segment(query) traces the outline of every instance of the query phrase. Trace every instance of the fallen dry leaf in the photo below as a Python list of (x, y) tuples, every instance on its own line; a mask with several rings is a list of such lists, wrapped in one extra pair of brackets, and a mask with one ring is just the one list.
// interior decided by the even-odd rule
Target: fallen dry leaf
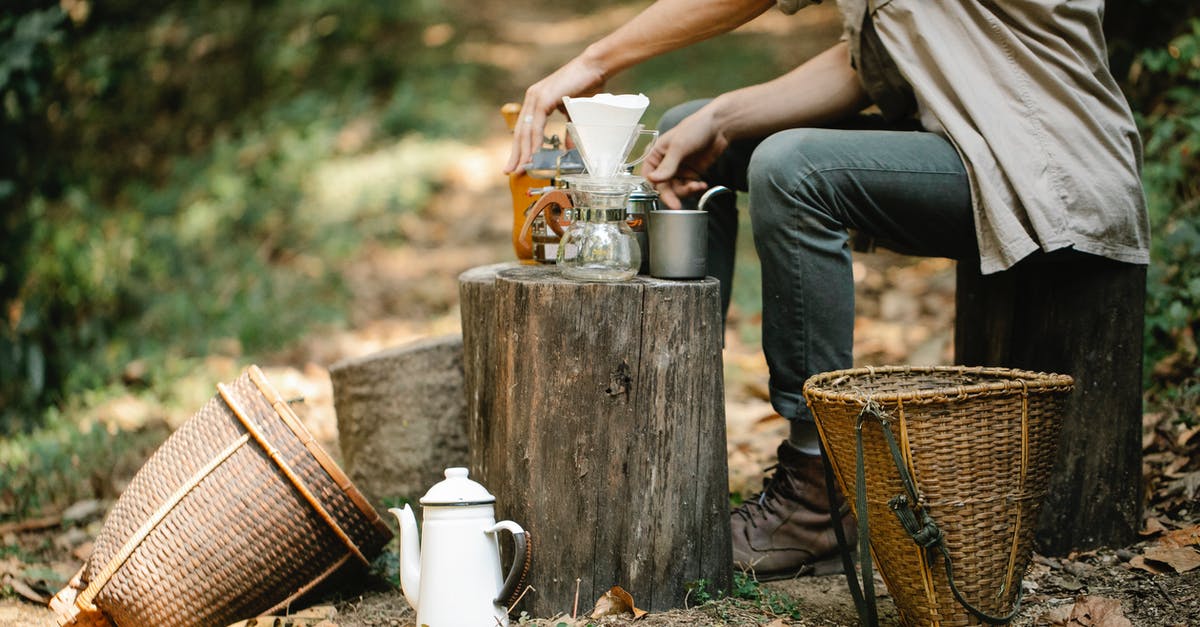
[(1194, 438), (1200, 433), (1200, 423), (1194, 426), (1181, 432), (1177, 438), (1176, 443), (1177, 447), (1181, 449), (1186, 447), (1190, 442)]
[(1183, 469), (1191, 462), (1191, 458), (1186, 456), (1180, 455), (1162, 471), (1164, 476), (1173, 479), (1178, 479), (1185, 476), (1187, 473), (1179, 472)]
[(790, 624), (779, 618), (777, 618), (772, 621), (763, 627), (786, 627)]
[(598, 599), (591, 614), (591, 618), (598, 618), (606, 616), (632, 613), (635, 621), (648, 613), (646, 611), (635, 607), (633, 598), (629, 593), (619, 586), (614, 586)]
[(1167, 529), (1160, 520), (1152, 516), (1146, 519), (1144, 528), (1138, 533), (1144, 537), (1150, 537), (1165, 532)]
[(29, 519), (15, 522), (0, 524), (0, 537), (9, 533), (21, 533), (35, 531), (39, 531), (60, 525), (63, 520), (61, 516), (56, 515), (39, 518)]
[(22, 580), (14, 577), (6, 577), (5, 582), (15, 592), (26, 600), (42, 605), (47, 605), (50, 598), (38, 592)]
[(1093, 596), (1081, 596), (1076, 598), (1075, 604), (1072, 608), (1069, 620), (1064, 624), (1068, 627), (1132, 627), (1131, 621), (1123, 615), (1121, 604), (1119, 600)]
[(1179, 547), (1194, 546), (1200, 546), (1200, 524), (1189, 528), (1167, 531), (1157, 540), (1157, 544), (1165, 546)]
[(1159, 563), (1148, 561), (1143, 555), (1136, 555), (1128, 563), (1129, 567), (1145, 571), (1152, 574), (1159, 575), (1169, 572), (1169, 569)]
[(1177, 573), (1184, 573), (1200, 567), (1200, 553), (1189, 547), (1168, 547), (1157, 546), (1146, 549), (1142, 554), (1146, 561), (1163, 563), (1169, 566)]
[(1071, 614), (1073, 609), (1073, 605), (1060, 605), (1044, 613), (1038, 617), (1036, 623), (1050, 625), (1053, 627), (1062, 627), (1068, 624), (1071, 619)]

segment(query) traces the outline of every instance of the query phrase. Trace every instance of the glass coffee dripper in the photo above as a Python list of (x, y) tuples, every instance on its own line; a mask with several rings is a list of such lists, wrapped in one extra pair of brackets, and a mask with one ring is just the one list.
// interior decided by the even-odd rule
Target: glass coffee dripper
[(619, 281), (634, 278), (641, 264), (641, 250), (635, 235), (626, 219), (626, 205), (630, 194), (645, 179), (630, 175), (595, 177), (586, 174), (563, 177), (575, 209), (574, 219), (566, 229), (559, 244), (557, 263), (563, 275), (569, 278), (588, 281)]
[[(566, 124), (566, 129), (580, 156), (588, 175), (599, 178), (606, 178), (622, 174), (642, 162), (649, 153), (659, 132), (653, 129), (645, 129), (643, 124), (620, 125), (606, 124), (583, 124), (571, 122)], [(624, 161), (642, 136), (650, 139), (637, 159), (628, 162)]]

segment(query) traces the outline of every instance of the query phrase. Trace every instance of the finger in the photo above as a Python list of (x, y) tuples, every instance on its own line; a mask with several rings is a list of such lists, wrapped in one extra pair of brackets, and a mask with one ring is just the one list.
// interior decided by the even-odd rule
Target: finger
[(547, 117), (546, 111), (541, 107), (535, 107), (530, 110), (525, 110), (523, 119), (527, 125), (527, 149), (525, 163), (531, 161), (534, 154), (542, 148), (544, 133)]
[(537, 133), (535, 145), (534, 124), (536, 120), (535, 114), (537, 97), (529, 89), (521, 108), (514, 128), (513, 145), (510, 154), (510, 158), (505, 170), (507, 172), (521, 172), (530, 161), (534, 152), (541, 146), (540, 137), (541, 128), (536, 129)]
[(520, 162), (521, 141), (518, 128), (514, 127), (510, 150), (510, 154), (503, 168), (504, 174), (510, 174), (515, 172), (517, 166)]
[(510, 151), (510, 155), (504, 167), (504, 172), (509, 174), (514, 173), (518, 173), (522, 170), (521, 166), (528, 162), (529, 158), (526, 147), (525, 125), (522, 121), (524, 117), (524, 107), (523, 107), (514, 126)]
[(666, 205), (668, 209), (677, 210), (681, 208), (681, 201), (669, 184), (664, 183), (656, 186), (659, 196), (659, 200)]
[(646, 178), (653, 183), (661, 183), (669, 181), (676, 176), (679, 164), (680, 158), (676, 151), (673, 151), (668, 147), (656, 164), (645, 173)]
[(656, 171), (661, 164), (664, 154), (664, 149), (661, 143), (656, 143), (649, 154), (643, 162), (643, 175), (649, 178), (650, 174)]

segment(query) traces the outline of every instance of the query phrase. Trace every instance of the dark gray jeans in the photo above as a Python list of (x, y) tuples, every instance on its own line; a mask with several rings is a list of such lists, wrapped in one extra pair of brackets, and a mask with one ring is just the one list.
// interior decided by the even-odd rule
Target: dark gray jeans
[[(960, 156), (945, 138), (925, 131), (884, 129), (872, 118), (862, 117), (835, 128), (802, 128), (785, 130), (760, 140), (734, 142), (706, 174), (706, 181), (749, 193), (749, 212), (762, 275), (763, 348), (770, 372), (770, 391), (773, 408), (786, 418), (812, 420), (802, 395), (803, 382), (812, 374), (851, 367), (855, 308), (849, 231), (873, 238), (883, 246), (908, 254), (962, 259), (978, 256), (968, 180)], [(715, 196), (711, 205), (708, 260), (710, 274), (721, 281), (723, 307), (728, 309), (738, 227), (736, 200), (733, 195)], [(659, 131), (666, 132), (707, 101), (693, 101), (669, 110), (660, 122)]]

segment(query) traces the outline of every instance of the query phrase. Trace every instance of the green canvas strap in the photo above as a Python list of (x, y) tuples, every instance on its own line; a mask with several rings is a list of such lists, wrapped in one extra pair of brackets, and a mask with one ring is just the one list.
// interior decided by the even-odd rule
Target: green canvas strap
[(861, 590), (849, 556), (849, 548), (843, 536), (840, 525), (835, 516), (835, 527), (843, 553), (847, 579), (863, 627), (875, 627), (879, 624), (874, 592), (872, 562), (869, 550), (869, 523), (868, 519), (862, 427), (868, 416), (879, 423), (905, 492), (890, 499), (888, 505), (911, 538), (927, 552), (927, 563), (933, 563), (935, 550), (942, 556), (949, 586), (954, 597), (969, 613), (987, 624), (998, 625), (1008, 624), (1019, 612), (1024, 590), (1019, 588), (1013, 610), (1006, 616), (993, 616), (978, 609), (963, 598), (955, 583), (952, 560), (944, 541), (944, 534), (925, 508), (919, 506), (921, 500), (890, 425), (891, 419), (874, 400), (868, 399), (856, 420), (855, 510), (858, 514), (859, 556), (862, 573)]

